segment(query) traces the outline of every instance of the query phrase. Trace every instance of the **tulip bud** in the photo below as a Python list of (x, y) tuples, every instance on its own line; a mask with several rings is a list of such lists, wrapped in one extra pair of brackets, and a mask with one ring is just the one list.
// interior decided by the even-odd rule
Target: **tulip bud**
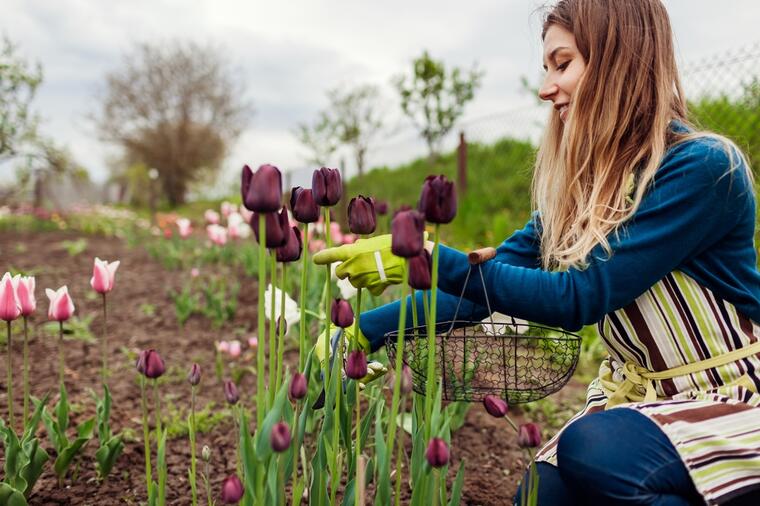
[(375, 209), (377, 214), (381, 216), (387, 215), (388, 211), (388, 205), (387, 201), (377, 201), (376, 199), (375, 204)]
[(347, 328), (353, 324), (354, 318), (353, 310), (349, 302), (343, 299), (337, 298), (333, 302), (331, 308), (331, 319), (332, 323), (341, 328)]
[(507, 402), (500, 398), (494, 395), (486, 395), (483, 400), (483, 403), (486, 410), (490, 415), (496, 418), (502, 418), (507, 415), (508, 410), (508, 406)]
[(272, 165), (266, 164), (260, 166), (254, 174), (248, 165), (244, 165), (242, 172), (241, 191), (243, 204), (248, 209), (252, 211), (265, 213), (278, 211), (281, 207), (282, 195), (282, 191), (281, 174), (278, 168)]
[(201, 456), (203, 460), (203, 461), (208, 462), (210, 461), (211, 455), (211, 450), (208, 445), (204, 445), (201, 452)]
[(239, 399), (239, 393), (237, 388), (234, 382), (230, 380), (226, 380), (224, 384), (224, 393), (226, 400), (230, 405), (234, 405), (238, 403)]
[(18, 298), (14, 280), (7, 271), (0, 282), (0, 319), (7, 321), (12, 321), (18, 318), (21, 314), (20, 302)]
[(408, 394), (412, 392), (413, 388), (413, 381), (412, 372), (408, 365), (404, 364), (402, 368), (401, 383), (400, 385), (402, 394)]
[(207, 209), (204, 213), (204, 218), (207, 223), (210, 224), (214, 225), (219, 224), (220, 220), (220, 216), (219, 215), (216, 211), (209, 209)]
[(307, 380), (304, 374), (300, 373), (295, 373), (292, 378), (289, 387), (289, 398), (293, 401), (299, 400), (304, 398), (307, 394), (308, 390)]
[[(266, 248), (277, 248), (286, 244), (290, 227), (286, 209), (284, 208), (278, 213), (274, 212), (265, 214), (266, 224)], [(259, 213), (254, 213), (251, 221), (251, 225), (254, 231), (257, 242), (259, 241)]]
[(408, 262), (409, 276), (408, 282), (411, 287), (418, 290), (427, 290), (431, 288), (432, 284), (432, 259), (430, 253), (424, 248), (421, 253), (414, 257), (410, 258)]
[(285, 245), (280, 247), (275, 250), (276, 256), (276, 260), (281, 263), (286, 262), (293, 262), (298, 260), (301, 255), (303, 246), (302, 243), (302, 239), (300, 229), (296, 226), (289, 227), (289, 228)]
[(339, 170), (323, 167), (314, 171), (312, 181), (312, 192), (314, 200), (319, 206), (333, 206), (340, 200), (343, 190), (341, 178)]
[(448, 180), (444, 175), (436, 176), (431, 175), (426, 178), (422, 188), (420, 199), (418, 205), (418, 210), (424, 214), (426, 220), (432, 223), (443, 224), (451, 222), (455, 217), (457, 209), (457, 203), (455, 187), (453, 182)]
[(237, 504), (242, 498), (244, 494), (244, 490), (242, 482), (235, 474), (225, 479), (222, 485), (221, 499), (224, 504)]
[(426, 458), (429, 464), (433, 467), (442, 467), (449, 463), (450, 453), (447, 443), (442, 438), (432, 438), (426, 450)]
[(92, 287), (97, 293), (104, 294), (109, 292), (114, 288), (115, 274), (120, 264), (120, 261), (108, 262), (100, 259), (96, 257), (94, 261), (93, 272), (93, 276), (90, 281)]
[(229, 342), (228, 352), (227, 352), (231, 358), (236, 359), (241, 355), (242, 351), (241, 344), (239, 340), (233, 340)]
[(176, 220), (176, 226), (177, 224), (179, 234), (181, 238), (185, 239), (192, 234), (192, 230), (191, 221), (186, 218), (180, 218)]
[(36, 310), (36, 299), (34, 294), (35, 290), (35, 278), (30, 276), (29, 277), (19, 276), (18, 278), (17, 291), (17, 295), (20, 307), (21, 316), (29, 316)]
[(278, 422), (273, 427), (270, 436), (270, 443), (273, 450), (279, 453), (286, 451), (289, 447), (291, 442), (291, 436), (289, 427), (286, 422)]
[(187, 377), (188, 381), (192, 386), (196, 386), (200, 383), (201, 377), (201, 369), (198, 363), (193, 363)]
[(417, 256), (423, 251), (424, 241), (424, 216), (420, 213), (413, 210), (399, 212), (393, 219), (391, 224), (392, 240), (391, 249), (393, 254), (400, 257), (409, 258)]
[(539, 426), (534, 423), (526, 423), (520, 425), (518, 431), (518, 445), (522, 448), (535, 448), (541, 445), (541, 432)]
[(392, 218), (394, 218), (400, 213), (405, 211), (409, 211), (413, 209), (412, 207), (406, 204), (403, 204), (396, 208), (393, 213)]
[(348, 207), (348, 217), (349, 229), (352, 233), (362, 235), (372, 234), (375, 230), (376, 226), (375, 208), (373, 199), (360, 195), (350, 200)]
[(73, 315), (75, 308), (68, 291), (67, 286), (64, 286), (55, 291), (46, 288), (46, 294), (50, 301), (48, 316), (49, 320), (62, 322), (67, 320)]
[(290, 204), (293, 215), (296, 220), (301, 223), (313, 223), (319, 220), (320, 214), (320, 209), (314, 200), (313, 194), (311, 189), (307, 189), (297, 186), (291, 190)]
[(356, 380), (358, 380), (366, 376), (368, 372), (368, 367), (366, 355), (362, 350), (354, 350), (349, 353), (346, 362), (345, 370), (347, 377)]
[(152, 379), (157, 379), (165, 373), (165, 365), (159, 354), (153, 349), (143, 350), (138, 357), (136, 365), (137, 370), (147, 378)]

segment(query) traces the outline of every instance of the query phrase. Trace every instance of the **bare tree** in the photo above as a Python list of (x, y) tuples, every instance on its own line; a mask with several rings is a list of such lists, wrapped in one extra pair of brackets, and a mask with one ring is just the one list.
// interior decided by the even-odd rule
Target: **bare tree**
[(328, 115), (340, 142), (352, 148), (359, 175), (363, 174), (365, 166), (365, 158), (371, 142), (383, 126), (379, 89), (373, 85), (361, 85), (354, 88), (345, 90), (338, 87), (328, 92), (328, 97), (330, 102)]
[(328, 164), (331, 157), (339, 147), (339, 141), (335, 127), (331, 120), (325, 112), (320, 112), (317, 119), (313, 124), (305, 123), (299, 123), (294, 133), (299, 142), (305, 146), (309, 151), (307, 162), (321, 166)]
[(142, 163), (158, 170), (161, 185), (170, 205), (183, 204), (189, 185), (217, 172), (221, 163), (246, 124), (252, 108), (244, 98), (241, 80), (235, 75), (221, 50), (213, 46), (201, 46), (192, 42), (175, 41), (168, 44), (140, 44), (131, 53), (127, 54), (121, 67), (107, 75), (105, 92), (99, 110), (94, 119), (104, 140), (118, 144), (124, 149), (125, 159), (129, 164)]

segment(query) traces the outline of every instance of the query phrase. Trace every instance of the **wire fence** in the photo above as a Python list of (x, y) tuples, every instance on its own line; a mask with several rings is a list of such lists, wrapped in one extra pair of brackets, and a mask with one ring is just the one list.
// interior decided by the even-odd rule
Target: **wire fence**
[[(691, 62), (681, 66), (682, 85), (691, 111), (691, 119), (701, 127), (726, 135), (733, 140), (743, 149), (755, 166), (760, 165), (760, 42), (753, 45), (711, 55), (699, 61)], [(463, 132), (467, 142), (491, 143), (504, 138), (511, 138), (538, 143), (551, 108), (550, 104), (540, 104), (534, 99), (527, 99), (524, 106), (499, 113), (462, 120), (441, 142), (443, 152), (454, 150), (459, 143), (459, 135)], [(372, 147), (367, 157), (367, 167), (396, 166), (427, 155), (427, 146), (414, 128), (410, 124)], [(293, 184), (309, 185), (313, 167), (293, 170), (289, 176)], [(356, 174), (347, 151), (342, 157), (349, 177)]]

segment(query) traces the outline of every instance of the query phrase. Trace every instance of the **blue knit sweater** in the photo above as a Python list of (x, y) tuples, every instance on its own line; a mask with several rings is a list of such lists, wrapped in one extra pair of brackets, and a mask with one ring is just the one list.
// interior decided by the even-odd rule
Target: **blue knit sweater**
[[(497, 257), (481, 266), (492, 310), (534, 322), (573, 331), (597, 322), (607, 314), (626, 306), (673, 270), (680, 270), (735, 306), (740, 312), (760, 324), (760, 274), (757, 269), (754, 243), (755, 201), (753, 186), (746, 174), (746, 168), (737, 156), (732, 170), (729, 155), (719, 141), (709, 138), (698, 138), (675, 146), (668, 150), (635, 215), (616, 233), (608, 237), (613, 253), (609, 258), (599, 245), (590, 254), (588, 267), (582, 270), (572, 268), (563, 272), (548, 272), (540, 268), (539, 234), (540, 220), (536, 212), (523, 229), (516, 232), (497, 247)], [(440, 255), (437, 321), (452, 320), (468, 269), (467, 254), (441, 244)], [(384, 344), (384, 334), (397, 329), (400, 301), (362, 313), (360, 327), (375, 351)], [(466, 288), (457, 319), (480, 320), (488, 316), (480, 277), (474, 269)], [(417, 293), (418, 314), (423, 325), (422, 293)], [(408, 296), (407, 327), (411, 326), (411, 300)]]

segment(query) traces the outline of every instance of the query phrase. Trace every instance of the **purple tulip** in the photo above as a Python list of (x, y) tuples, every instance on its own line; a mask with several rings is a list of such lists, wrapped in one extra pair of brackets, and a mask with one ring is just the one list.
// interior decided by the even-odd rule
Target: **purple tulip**
[(431, 276), (432, 272), (432, 259), (430, 253), (424, 248), (421, 253), (414, 257), (410, 258), (408, 263), (409, 275), (408, 282), (411, 287), (418, 290), (427, 290), (431, 288), (432, 282)]
[(244, 490), (242, 482), (235, 474), (226, 478), (223, 483), (222, 486), (221, 498), (223, 503), (228, 504), (237, 504), (242, 498), (244, 494)]
[(428, 463), (433, 467), (442, 467), (448, 464), (450, 456), (448, 445), (442, 438), (432, 438), (425, 453)]
[(402, 204), (397, 208), (393, 211), (393, 214), (392, 218), (395, 218), (398, 214), (402, 212), (411, 210), (414, 209), (410, 206), (405, 204)]
[(290, 447), (291, 439), (290, 429), (286, 422), (277, 422), (272, 428), (270, 436), (270, 443), (273, 450), (279, 453), (286, 451)]
[(494, 395), (486, 395), (483, 400), (483, 403), (486, 410), (490, 415), (496, 418), (502, 418), (507, 415), (508, 410), (508, 406), (507, 402), (500, 398)]
[(457, 201), (454, 183), (442, 175), (436, 176), (431, 175), (426, 178), (422, 189), (420, 199), (418, 205), (418, 210), (424, 214), (425, 218), (428, 222), (439, 224), (443, 224), (451, 222), (455, 217), (457, 209)]
[(393, 219), (391, 224), (392, 242), (391, 249), (393, 254), (400, 257), (409, 258), (417, 256), (422, 252), (424, 243), (424, 216), (420, 213), (413, 210), (399, 212)]
[(282, 198), (282, 191), (281, 174), (278, 168), (272, 165), (266, 164), (260, 166), (254, 174), (248, 165), (244, 166), (242, 172), (242, 180), (241, 185), (242, 201), (247, 210), (258, 212), (274, 212), (280, 209)]
[(377, 214), (381, 216), (383, 216), (387, 215), (388, 211), (388, 205), (387, 201), (381, 200), (376, 200), (375, 203), (375, 209)]
[(313, 223), (319, 220), (320, 214), (320, 208), (316, 203), (311, 189), (307, 189), (297, 186), (291, 190), (290, 202), (291, 210), (295, 219), (301, 223)]
[[(278, 248), (286, 244), (288, 237), (290, 226), (286, 209), (282, 208), (280, 212), (265, 213), (266, 225), (266, 248)], [(250, 222), (255, 234), (256, 240), (259, 241), (259, 213), (254, 213)]]
[(360, 195), (351, 199), (348, 206), (348, 217), (349, 229), (352, 233), (360, 235), (366, 235), (371, 234), (375, 231), (376, 225), (376, 220), (374, 200), (370, 197), (365, 197)]
[(299, 400), (304, 398), (307, 394), (308, 390), (307, 380), (304, 374), (300, 373), (295, 373), (292, 378), (289, 387), (289, 398), (293, 401)]
[(366, 376), (368, 372), (367, 357), (363, 350), (354, 350), (349, 353), (346, 362), (345, 370), (347, 377), (356, 380), (358, 380)]
[(340, 200), (343, 190), (340, 172), (338, 169), (332, 169), (323, 167), (314, 171), (312, 181), (312, 190), (314, 201), (321, 206), (333, 206)]
[(349, 302), (343, 299), (337, 298), (333, 302), (331, 308), (331, 319), (332, 323), (341, 328), (347, 328), (353, 324), (354, 318), (353, 310)]
[(522, 448), (535, 448), (541, 445), (541, 434), (540, 427), (534, 423), (526, 423), (519, 426), (518, 435), (518, 445)]
[(239, 400), (239, 393), (237, 388), (234, 382), (230, 380), (226, 380), (224, 384), (224, 392), (225, 398), (228, 404), (233, 405), (237, 404)]
[(296, 226), (291, 226), (287, 235), (287, 240), (284, 246), (276, 248), (275, 252), (277, 261), (282, 263), (287, 262), (293, 262), (298, 260), (301, 256), (303, 246), (302, 243), (302, 239), (300, 229)]
[(187, 377), (188, 381), (192, 386), (196, 386), (200, 383), (201, 377), (201, 369), (198, 363), (193, 363)]
[(165, 364), (157, 352), (153, 349), (141, 351), (138, 357), (136, 365), (137, 370), (146, 377), (150, 379), (157, 379), (165, 373)]

